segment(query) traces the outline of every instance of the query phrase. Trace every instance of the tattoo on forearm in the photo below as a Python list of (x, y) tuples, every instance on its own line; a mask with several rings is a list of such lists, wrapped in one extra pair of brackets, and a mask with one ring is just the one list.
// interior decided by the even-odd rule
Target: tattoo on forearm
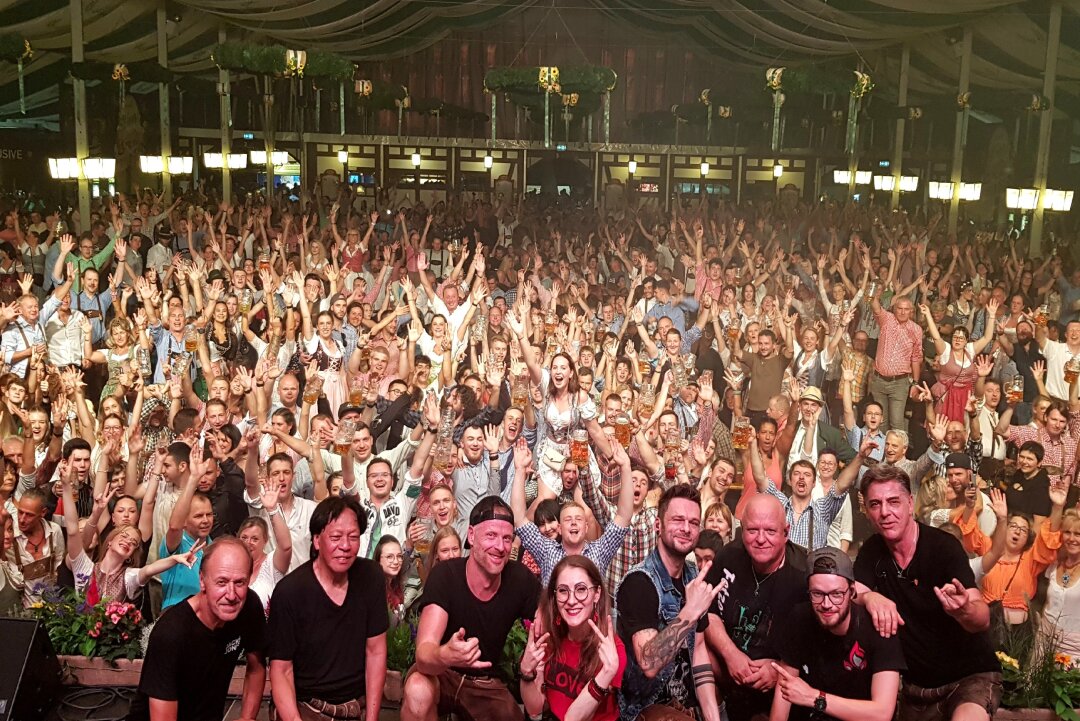
[(693, 628), (693, 624), (678, 618), (642, 646), (640, 664), (643, 670), (657, 672), (672, 661)]

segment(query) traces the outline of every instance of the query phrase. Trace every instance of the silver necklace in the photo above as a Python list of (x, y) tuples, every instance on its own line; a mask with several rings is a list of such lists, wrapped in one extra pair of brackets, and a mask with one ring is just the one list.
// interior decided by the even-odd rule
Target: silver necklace
[(779, 570), (783, 565), (783, 559), (782, 559), (779, 566), (771, 572), (770, 572), (763, 577), (759, 579), (753, 566), (751, 564), (751, 569), (755, 584), (754, 596), (758, 597), (761, 585)]

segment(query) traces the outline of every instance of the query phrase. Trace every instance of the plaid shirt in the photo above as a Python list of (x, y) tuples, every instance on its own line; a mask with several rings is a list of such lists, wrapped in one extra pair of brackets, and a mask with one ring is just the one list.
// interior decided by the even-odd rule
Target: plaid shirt
[[(521, 541), (523, 548), (531, 554), (540, 570), (540, 580), (543, 585), (548, 586), (553, 569), (567, 554), (563, 545), (542, 535), (534, 523), (526, 523), (517, 529), (517, 534)], [(606, 523), (603, 533), (599, 539), (585, 544), (581, 555), (594, 562), (601, 574), (605, 575), (613, 557), (623, 548), (623, 540), (628, 534), (629, 529), (613, 523)]]
[[(632, 517), (629, 528), (623, 537), (621, 546), (612, 558), (605, 575), (605, 589), (609, 594), (610, 599), (614, 600), (616, 590), (628, 571), (636, 565), (642, 562), (653, 550), (657, 541), (657, 528), (658, 512), (655, 507), (646, 507)], [(606, 528), (614, 518), (616, 511), (616, 506), (605, 498), (599, 491), (600, 484), (589, 476), (580, 479), (583, 498), (601, 526)]]
[(880, 336), (874, 365), (879, 374), (887, 376), (894, 376), (912, 373), (912, 368), (922, 366), (922, 351), (923, 329), (911, 320), (901, 324), (891, 311), (883, 310), (875, 316), (880, 326)]
[(852, 404), (856, 405), (866, 398), (867, 394), (869, 377), (872, 360), (868, 355), (848, 350), (843, 354), (843, 363), (852, 365), (854, 369), (855, 379), (852, 385)]
[[(789, 537), (792, 542), (810, 551), (818, 549), (827, 545), (830, 526), (841, 510), (847, 495), (837, 495), (835, 487), (830, 488), (829, 493), (811, 503), (796, 520), (792, 500), (779, 491), (770, 479), (766, 491), (778, 500), (784, 506), (787, 522), (790, 528)], [(809, 544), (810, 522), (813, 516), (813, 544)]]
[(1080, 411), (1069, 412), (1068, 428), (1055, 441), (1044, 428), (1037, 429), (1030, 426), (1010, 426), (1006, 439), (1017, 446), (1029, 441), (1036, 441), (1043, 445), (1044, 451), (1042, 466), (1055, 466), (1063, 468), (1063, 473), (1050, 475), (1051, 482), (1060, 482), (1063, 478), (1075, 484), (1075, 477), (1077, 461), (1076, 456), (1078, 441), (1080, 437)]

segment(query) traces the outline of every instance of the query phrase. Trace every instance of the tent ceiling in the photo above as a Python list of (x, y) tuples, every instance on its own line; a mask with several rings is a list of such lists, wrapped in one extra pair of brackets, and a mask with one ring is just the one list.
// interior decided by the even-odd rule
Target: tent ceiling
[[(649, 0), (523, 0), (499, 2), (488, 0), (233, 0), (169, 0), (169, 14), (182, 17), (168, 25), (170, 69), (179, 73), (212, 73), (209, 55), (221, 26), (228, 27), (231, 36), (334, 51), (360, 61), (399, 57), (439, 41), (456, 30), (486, 28), (526, 10), (556, 7), (547, 19), (573, 27), (575, 14), (597, 14), (626, 29), (629, 38), (641, 33), (675, 46), (688, 45), (716, 62), (718, 73), (735, 68), (759, 74), (768, 66), (805, 64), (847, 57), (854, 66), (860, 57), (875, 76), (879, 95), (894, 98), (897, 47), (906, 41), (912, 48), (911, 90), (916, 97), (953, 92), (959, 67), (956, 27), (972, 26), (974, 54), (971, 77), (974, 88), (1041, 90), (1050, 4), (1041, 0)], [(42, 114), (56, 114), (57, 84), (70, 57), (69, 0), (0, 0), (0, 26), (31, 39), (36, 54), (27, 68), (27, 91)], [(83, 0), (84, 32), (87, 60), (128, 63), (156, 58), (156, 3), (149, 0)], [(1058, 84), (1061, 108), (1074, 115), (1080, 110), (1080, 0), (1065, 0)], [(17, 113), (17, 82), (13, 71), (0, 76), (0, 119)]]

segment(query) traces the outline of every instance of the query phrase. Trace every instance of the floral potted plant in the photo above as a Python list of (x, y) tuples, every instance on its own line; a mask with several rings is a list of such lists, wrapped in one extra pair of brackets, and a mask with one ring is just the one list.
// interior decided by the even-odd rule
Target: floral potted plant
[(142, 663), (141, 637), (146, 624), (141, 613), (133, 604), (106, 599), (94, 605), (89, 604), (71, 589), (52, 592), (41, 602), (31, 607), (30, 613), (43, 623), (55, 651), (65, 671), (65, 682), (83, 685), (137, 685)]
[(1057, 652), (1057, 636), (1037, 632), (1034, 628), (1023, 628), (1009, 632), (1004, 644), (1005, 650), (997, 652), (997, 656), (1002, 668), (1003, 693), (1001, 709), (995, 715), (995, 721), (1080, 721), (1080, 717), (1075, 710), (1080, 701), (1080, 662), (1069, 655)]

